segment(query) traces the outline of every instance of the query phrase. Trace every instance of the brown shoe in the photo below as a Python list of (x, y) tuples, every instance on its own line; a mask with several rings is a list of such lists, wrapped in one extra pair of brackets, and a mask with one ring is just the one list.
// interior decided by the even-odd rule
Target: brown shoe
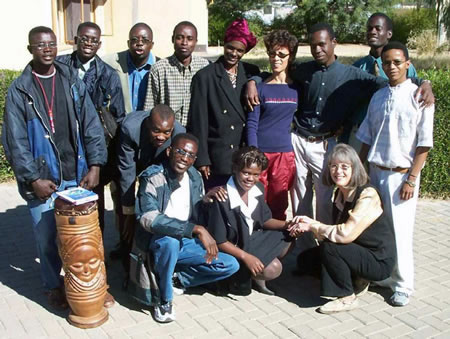
[(48, 302), (51, 307), (61, 310), (65, 310), (69, 307), (64, 291), (64, 287), (59, 287), (61, 288), (56, 288), (48, 290), (48, 291), (44, 293), (47, 295)]
[(104, 303), (104, 307), (106, 308), (110, 308), (114, 306), (115, 304), (115, 300), (113, 296), (108, 292), (106, 292), (105, 300)]

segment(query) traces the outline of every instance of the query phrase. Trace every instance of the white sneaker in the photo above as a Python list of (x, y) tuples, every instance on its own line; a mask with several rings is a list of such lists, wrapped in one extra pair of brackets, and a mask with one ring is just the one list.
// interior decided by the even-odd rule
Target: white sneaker
[(176, 319), (175, 314), (175, 312), (172, 305), (172, 302), (168, 302), (155, 306), (154, 309), (154, 317), (156, 321), (162, 323), (166, 323), (174, 321)]

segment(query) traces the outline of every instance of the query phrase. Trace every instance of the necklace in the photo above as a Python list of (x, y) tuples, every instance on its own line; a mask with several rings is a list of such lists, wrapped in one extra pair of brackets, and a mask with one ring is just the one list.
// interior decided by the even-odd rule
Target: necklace
[(52, 133), (55, 133), (55, 127), (54, 122), (53, 109), (55, 93), (55, 77), (56, 71), (51, 75), (52, 79), (52, 94), (51, 101), (50, 105), (46, 94), (46, 93), (37, 73), (33, 71), (34, 72), (32, 72), (41, 89), (47, 109), (48, 114), (50, 123), (50, 128), (51, 126)]

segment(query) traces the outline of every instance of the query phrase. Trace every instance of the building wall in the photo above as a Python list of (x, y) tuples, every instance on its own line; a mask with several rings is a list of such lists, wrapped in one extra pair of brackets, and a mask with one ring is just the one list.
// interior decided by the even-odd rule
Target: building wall
[(0, 40), (8, 43), (2, 47), (2, 51), (0, 54), (0, 69), (23, 69), (31, 59), (31, 54), (27, 51), (28, 39), (28, 33), (31, 28), (42, 25), (52, 27), (52, 5), (50, 1), (46, 0), (26, 0), (22, 1), (16, 0), (14, 1), (1, 1), (8, 4), (2, 3), (0, 14)]
[[(122, 50), (127, 49), (128, 34), (132, 25), (141, 21), (150, 25), (154, 33), (154, 54), (162, 58), (173, 54), (173, 46), (171, 39), (173, 28), (178, 22), (185, 20), (192, 21), (198, 28), (198, 48), (206, 50), (208, 38), (208, 16), (206, 0), (91, 0), (97, 5), (91, 19), (101, 26), (103, 33), (102, 40), (102, 47), (99, 51), (100, 56)], [(58, 54), (71, 53), (74, 47), (65, 43), (63, 37), (63, 17), (57, 9), (57, 3), (61, 4), (63, 0), (17, 0), (8, 2), (8, 6), (3, 6), (0, 15), (0, 35), (4, 41), (8, 40), (8, 45), (0, 54), (0, 69), (23, 69), (32, 57), (26, 49), (28, 33), (31, 28), (41, 25), (53, 28), (58, 38)], [(12, 30), (14, 34), (14, 39), (10, 36)]]

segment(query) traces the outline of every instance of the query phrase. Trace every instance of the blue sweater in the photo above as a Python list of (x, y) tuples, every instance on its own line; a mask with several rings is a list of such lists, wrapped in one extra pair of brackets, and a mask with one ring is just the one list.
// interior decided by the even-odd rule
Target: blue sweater
[(257, 88), (260, 101), (260, 105), (254, 107), (253, 112), (249, 112), (247, 122), (247, 140), (249, 145), (258, 147), (262, 152), (289, 152), (293, 150), (290, 137), (291, 125), (295, 111), (297, 110), (298, 100), (298, 87), (294, 84), (274, 84), (260, 83)]

